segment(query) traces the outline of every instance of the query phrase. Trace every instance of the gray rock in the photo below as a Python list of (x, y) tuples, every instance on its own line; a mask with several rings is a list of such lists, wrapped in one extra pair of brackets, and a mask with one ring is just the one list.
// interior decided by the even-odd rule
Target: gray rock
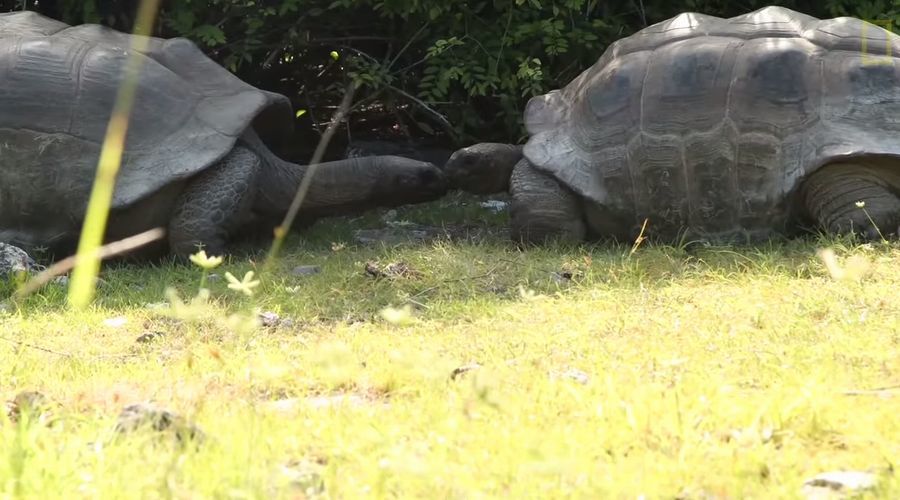
[(860, 471), (832, 471), (819, 474), (805, 481), (802, 491), (804, 497), (810, 500), (818, 500), (834, 498), (842, 498), (848, 495), (858, 495), (864, 491), (874, 489), (878, 483), (878, 476), (870, 472)]
[(456, 368), (452, 371), (450, 376), (451, 380), (455, 380), (461, 377), (467, 373), (473, 371), (480, 369), (483, 366), (476, 362), (473, 362), (460, 366)]
[(0, 276), (9, 275), (24, 272), (35, 272), (43, 270), (43, 266), (38, 265), (24, 250), (18, 247), (0, 242)]
[(117, 433), (126, 434), (142, 429), (149, 429), (161, 433), (171, 433), (180, 441), (194, 441), (201, 442), (205, 439), (205, 435), (199, 427), (173, 412), (150, 404), (139, 403), (126, 406), (119, 415), (115, 429)]

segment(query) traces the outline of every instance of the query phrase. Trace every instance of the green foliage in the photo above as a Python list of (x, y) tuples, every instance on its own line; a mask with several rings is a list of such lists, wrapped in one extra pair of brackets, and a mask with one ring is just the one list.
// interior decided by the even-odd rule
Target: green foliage
[[(851, 15), (891, 28), (900, 25), (900, 6), (892, 0), (785, 0), (749, 0), (739, 3), (722, 0), (610, 0), (481, 0), (470, 2), (427, 0), (165, 0), (156, 32), (162, 36), (187, 36), (202, 46), (212, 57), (252, 83), (289, 95), (297, 107), (310, 110), (305, 120), (323, 122), (350, 78), (362, 85), (361, 99), (396, 104), (405, 114), (394, 113), (411, 125), (428, 122), (438, 127), (419, 127), (419, 133), (442, 128), (437, 114), (447, 117), (458, 135), (485, 140), (516, 140), (521, 134), (521, 109), (527, 98), (564, 85), (599, 58), (606, 46), (616, 39), (686, 10), (729, 17), (774, 3), (820, 17)], [(122, 30), (130, 30), (136, 0), (57, 0), (28, 5), (70, 23), (101, 22)], [(0, 11), (21, 8), (21, 0), (0, 0)], [(333, 50), (341, 54), (340, 60), (330, 57)]]

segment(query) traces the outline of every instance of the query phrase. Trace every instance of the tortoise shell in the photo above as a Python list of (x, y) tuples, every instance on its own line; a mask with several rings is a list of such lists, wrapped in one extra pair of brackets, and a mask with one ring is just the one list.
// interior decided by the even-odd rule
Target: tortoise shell
[[(101, 147), (132, 44), (133, 36), (95, 25), (70, 26), (32, 12), (0, 13), (0, 223), (5, 213), (14, 215), (11, 223), (52, 214), (78, 221), (82, 218), (95, 173)], [(149, 38), (147, 49), (136, 55), (140, 65), (135, 99), (112, 207), (126, 207), (173, 183), (191, 176), (213, 164), (232, 149), (238, 137), (251, 125), (265, 140), (279, 140), (276, 134), (290, 133), (293, 118), (287, 97), (260, 90), (242, 81), (203, 54), (196, 45), (186, 39)]]
[(769, 7), (728, 20), (690, 12), (651, 26), (610, 45), (598, 61), (564, 88), (532, 99), (526, 108), (525, 123), (531, 136), (523, 151), (531, 163), (591, 202), (597, 203), (637, 225), (647, 218), (661, 232), (685, 229), (716, 239), (750, 232), (763, 236), (786, 227), (794, 215), (792, 196), (805, 176), (833, 160), (863, 155), (900, 156), (900, 36), (855, 18), (818, 19), (780, 7)]

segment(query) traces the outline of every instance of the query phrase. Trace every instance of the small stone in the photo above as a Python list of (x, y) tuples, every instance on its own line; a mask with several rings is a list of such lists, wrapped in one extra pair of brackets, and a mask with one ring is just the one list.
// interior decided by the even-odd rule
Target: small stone
[(216, 282), (221, 280), (221, 275), (217, 273), (212, 273), (207, 276), (207, 281), (210, 282)]
[(465, 373), (479, 369), (482, 367), (478, 362), (472, 362), (474, 363), (469, 363), (456, 368), (452, 371), (450, 376), (451, 380), (455, 380), (463, 376)]
[(500, 200), (489, 199), (479, 204), (481, 207), (486, 209), (494, 213), (499, 213), (507, 209), (508, 203)]
[(582, 385), (586, 385), (590, 380), (590, 376), (586, 373), (580, 370), (569, 368), (566, 370), (552, 374), (551, 375), (556, 378), (568, 379)]
[(832, 471), (819, 474), (805, 481), (802, 491), (803, 495), (809, 500), (816, 500), (834, 498), (840, 498), (848, 494), (858, 494), (866, 490), (874, 489), (878, 482), (878, 475), (869, 472), (859, 471)]
[(37, 391), (22, 391), (11, 400), (6, 403), (7, 415), (10, 421), (16, 423), (26, 414), (29, 420), (42, 422), (46, 422), (49, 417), (50, 401), (46, 396)]
[(117, 317), (108, 318), (103, 321), (103, 325), (114, 328), (119, 328), (127, 324), (127, 318), (123, 316), (115, 316)]
[(206, 438), (204, 434), (197, 426), (171, 411), (148, 404), (139, 403), (126, 406), (119, 415), (115, 430), (121, 434), (127, 434), (143, 428), (151, 429), (157, 432), (173, 433), (179, 441), (191, 440), (202, 441)]
[(321, 267), (314, 265), (301, 265), (296, 267), (292, 270), (292, 274), (296, 276), (306, 276), (313, 275), (317, 274), (321, 272)]
[(280, 316), (276, 313), (269, 311), (259, 313), (259, 318), (263, 327), (274, 327), (279, 326), (281, 321)]
[(373, 278), (378, 278), (383, 277), (383, 272), (379, 269), (378, 265), (372, 262), (366, 262), (364, 266), (364, 270), (365, 274)]
[(568, 283), (573, 279), (573, 273), (566, 271), (560, 271), (558, 272), (552, 272), (551, 277), (553, 281), (559, 284), (563, 284)]
[(135, 339), (135, 342), (140, 343), (149, 343), (153, 341), (161, 338), (165, 335), (164, 332), (154, 331), (150, 331), (142, 334)]
[(54, 278), (53, 277), (52, 283), (65, 287), (66, 286), (68, 286), (69, 280), (68, 276), (66, 275), (62, 275)]
[(410, 279), (422, 277), (422, 273), (414, 269), (406, 263), (402, 262), (391, 263), (380, 268), (375, 262), (367, 262), (364, 267), (365, 274), (374, 278), (387, 278), (389, 279), (402, 278)]

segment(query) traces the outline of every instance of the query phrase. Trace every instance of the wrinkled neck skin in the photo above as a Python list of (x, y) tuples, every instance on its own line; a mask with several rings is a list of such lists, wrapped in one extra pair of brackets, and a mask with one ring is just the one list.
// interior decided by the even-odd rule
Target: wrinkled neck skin
[(307, 170), (306, 166), (299, 165), (283, 160), (277, 156), (269, 149), (252, 129), (248, 128), (240, 137), (239, 142), (255, 153), (260, 160), (261, 166), (257, 186), (257, 192), (255, 208), (260, 214), (273, 217), (280, 217), (285, 214)]

